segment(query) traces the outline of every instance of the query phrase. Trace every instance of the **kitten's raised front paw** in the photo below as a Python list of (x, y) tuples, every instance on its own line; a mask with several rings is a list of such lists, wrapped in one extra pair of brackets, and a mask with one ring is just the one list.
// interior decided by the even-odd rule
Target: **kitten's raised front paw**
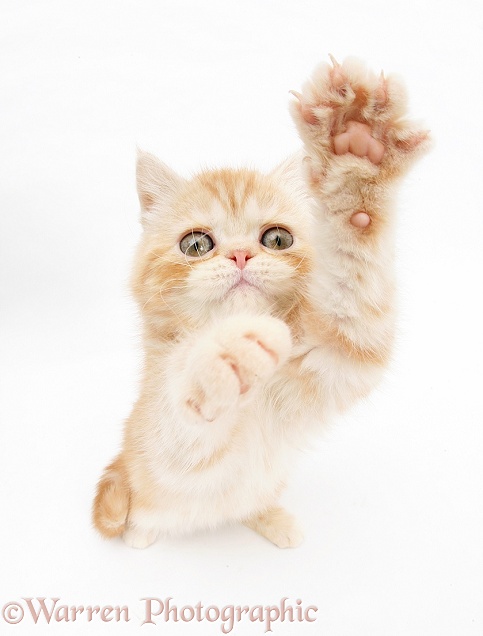
[(354, 59), (348, 59), (341, 65), (332, 58), (332, 66), (324, 63), (316, 69), (311, 79), (304, 87), (302, 93), (293, 92), (298, 101), (292, 104), (292, 114), (314, 164), (314, 180), (322, 179), (330, 163), (335, 157), (349, 153), (357, 157), (366, 158), (374, 165), (381, 165), (381, 169), (389, 175), (401, 172), (417, 153), (425, 148), (429, 135), (427, 131), (418, 129), (414, 124), (402, 119), (406, 109), (406, 99), (404, 87), (396, 78), (375, 75)]
[(254, 387), (270, 377), (280, 365), (286, 361), (290, 353), (291, 347), (290, 331), (286, 324), (279, 320), (268, 316), (237, 316), (222, 321), (217, 328), (196, 343), (187, 361), (184, 394), (184, 405), (205, 421), (212, 422), (233, 408), (240, 397), (251, 392)]
[(255, 516), (244, 522), (246, 526), (254, 530), (281, 548), (297, 547), (303, 542), (303, 533), (296, 519), (282, 507), (273, 507), (261, 514)]

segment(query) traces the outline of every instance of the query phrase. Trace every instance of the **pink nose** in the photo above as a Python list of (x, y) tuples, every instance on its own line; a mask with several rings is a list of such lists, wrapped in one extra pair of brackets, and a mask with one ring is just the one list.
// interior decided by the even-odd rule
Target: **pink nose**
[(237, 266), (241, 270), (243, 270), (245, 266), (248, 259), (252, 258), (252, 255), (248, 252), (244, 250), (234, 250), (229, 258), (235, 261)]

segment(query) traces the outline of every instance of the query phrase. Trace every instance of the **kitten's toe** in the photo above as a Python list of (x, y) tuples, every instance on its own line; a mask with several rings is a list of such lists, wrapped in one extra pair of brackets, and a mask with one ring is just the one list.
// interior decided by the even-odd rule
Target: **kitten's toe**
[(123, 534), (123, 539), (125, 543), (129, 546), (133, 548), (139, 549), (143, 549), (150, 546), (156, 541), (158, 534), (155, 530), (151, 530), (147, 531), (134, 527), (129, 527)]
[(292, 343), (290, 329), (283, 321), (269, 316), (248, 317), (242, 316), (231, 320), (226, 324), (224, 333), (220, 335), (220, 341), (228, 357), (236, 361), (245, 384), (251, 386), (256, 378), (268, 378), (282, 364), (288, 359), (292, 348)]
[(196, 367), (188, 386), (188, 396), (184, 403), (189, 412), (207, 423), (212, 423), (224, 414), (228, 413), (236, 402), (243, 388), (239, 375), (236, 364), (221, 355), (214, 355), (206, 367)]
[(245, 522), (246, 526), (254, 530), (269, 540), (280, 548), (292, 548), (297, 547), (302, 543), (304, 536), (301, 528), (294, 516), (281, 507), (274, 507), (261, 514), (253, 517)]

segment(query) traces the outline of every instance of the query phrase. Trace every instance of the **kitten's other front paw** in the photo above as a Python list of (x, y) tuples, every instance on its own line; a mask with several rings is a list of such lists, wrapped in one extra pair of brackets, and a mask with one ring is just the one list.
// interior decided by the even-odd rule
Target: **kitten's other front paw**
[(291, 340), (290, 331), (286, 324), (279, 320), (268, 316), (237, 316), (222, 321), (213, 331), (196, 343), (187, 362), (184, 392), (184, 405), (203, 420), (213, 422), (236, 405), (240, 397), (249, 394), (266, 380), (287, 360), (291, 350)]
[(269, 540), (280, 548), (298, 547), (303, 541), (303, 533), (299, 525), (294, 516), (281, 507), (272, 507), (263, 513), (255, 516), (244, 522), (246, 526), (257, 532)]
[(389, 177), (401, 173), (427, 145), (429, 133), (403, 118), (406, 111), (406, 101), (405, 89), (399, 80), (392, 76), (386, 78), (382, 72), (379, 78), (358, 61), (350, 58), (339, 64), (332, 58), (332, 65), (323, 64), (318, 67), (304, 87), (302, 93), (292, 92), (298, 99), (292, 105), (292, 114), (313, 163), (314, 181), (322, 180), (333, 158), (348, 154), (367, 159), (374, 165), (380, 165), (382, 171)]

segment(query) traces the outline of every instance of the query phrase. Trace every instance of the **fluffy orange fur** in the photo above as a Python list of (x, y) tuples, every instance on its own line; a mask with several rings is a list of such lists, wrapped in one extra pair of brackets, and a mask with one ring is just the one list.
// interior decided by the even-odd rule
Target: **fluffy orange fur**
[[(184, 180), (150, 154), (139, 153), (137, 176), (144, 232), (135, 260), (132, 287), (143, 321), (144, 368), (140, 396), (126, 424), (122, 451), (101, 477), (93, 509), (94, 525), (105, 538), (121, 535), (132, 547), (146, 547), (161, 534), (184, 532), (240, 521), (281, 547), (296, 546), (303, 538), (296, 520), (277, 504), (294, 454), (335, 411), (342, 411), (373, 389), (389, 359), (394, 331), (394, 287), (391, 272), (394, 217), (391, 202), (394, 184), (426, 146), (427, 134), (403, 119), (405, 100), (401, 84), (392, 78), (377, 77), (356, 62), (320, 66), (291, 107), (304, 147), (303, 152), (285, 162), (267, 176), (251, 170), (205, 170), (190, 180)], [(191, 236), (193, 245), (205, 240), (205, 252), (182, 253), (183, 237)], [(272, 244), (263, 239), (271, 228), (278, 241)]]

